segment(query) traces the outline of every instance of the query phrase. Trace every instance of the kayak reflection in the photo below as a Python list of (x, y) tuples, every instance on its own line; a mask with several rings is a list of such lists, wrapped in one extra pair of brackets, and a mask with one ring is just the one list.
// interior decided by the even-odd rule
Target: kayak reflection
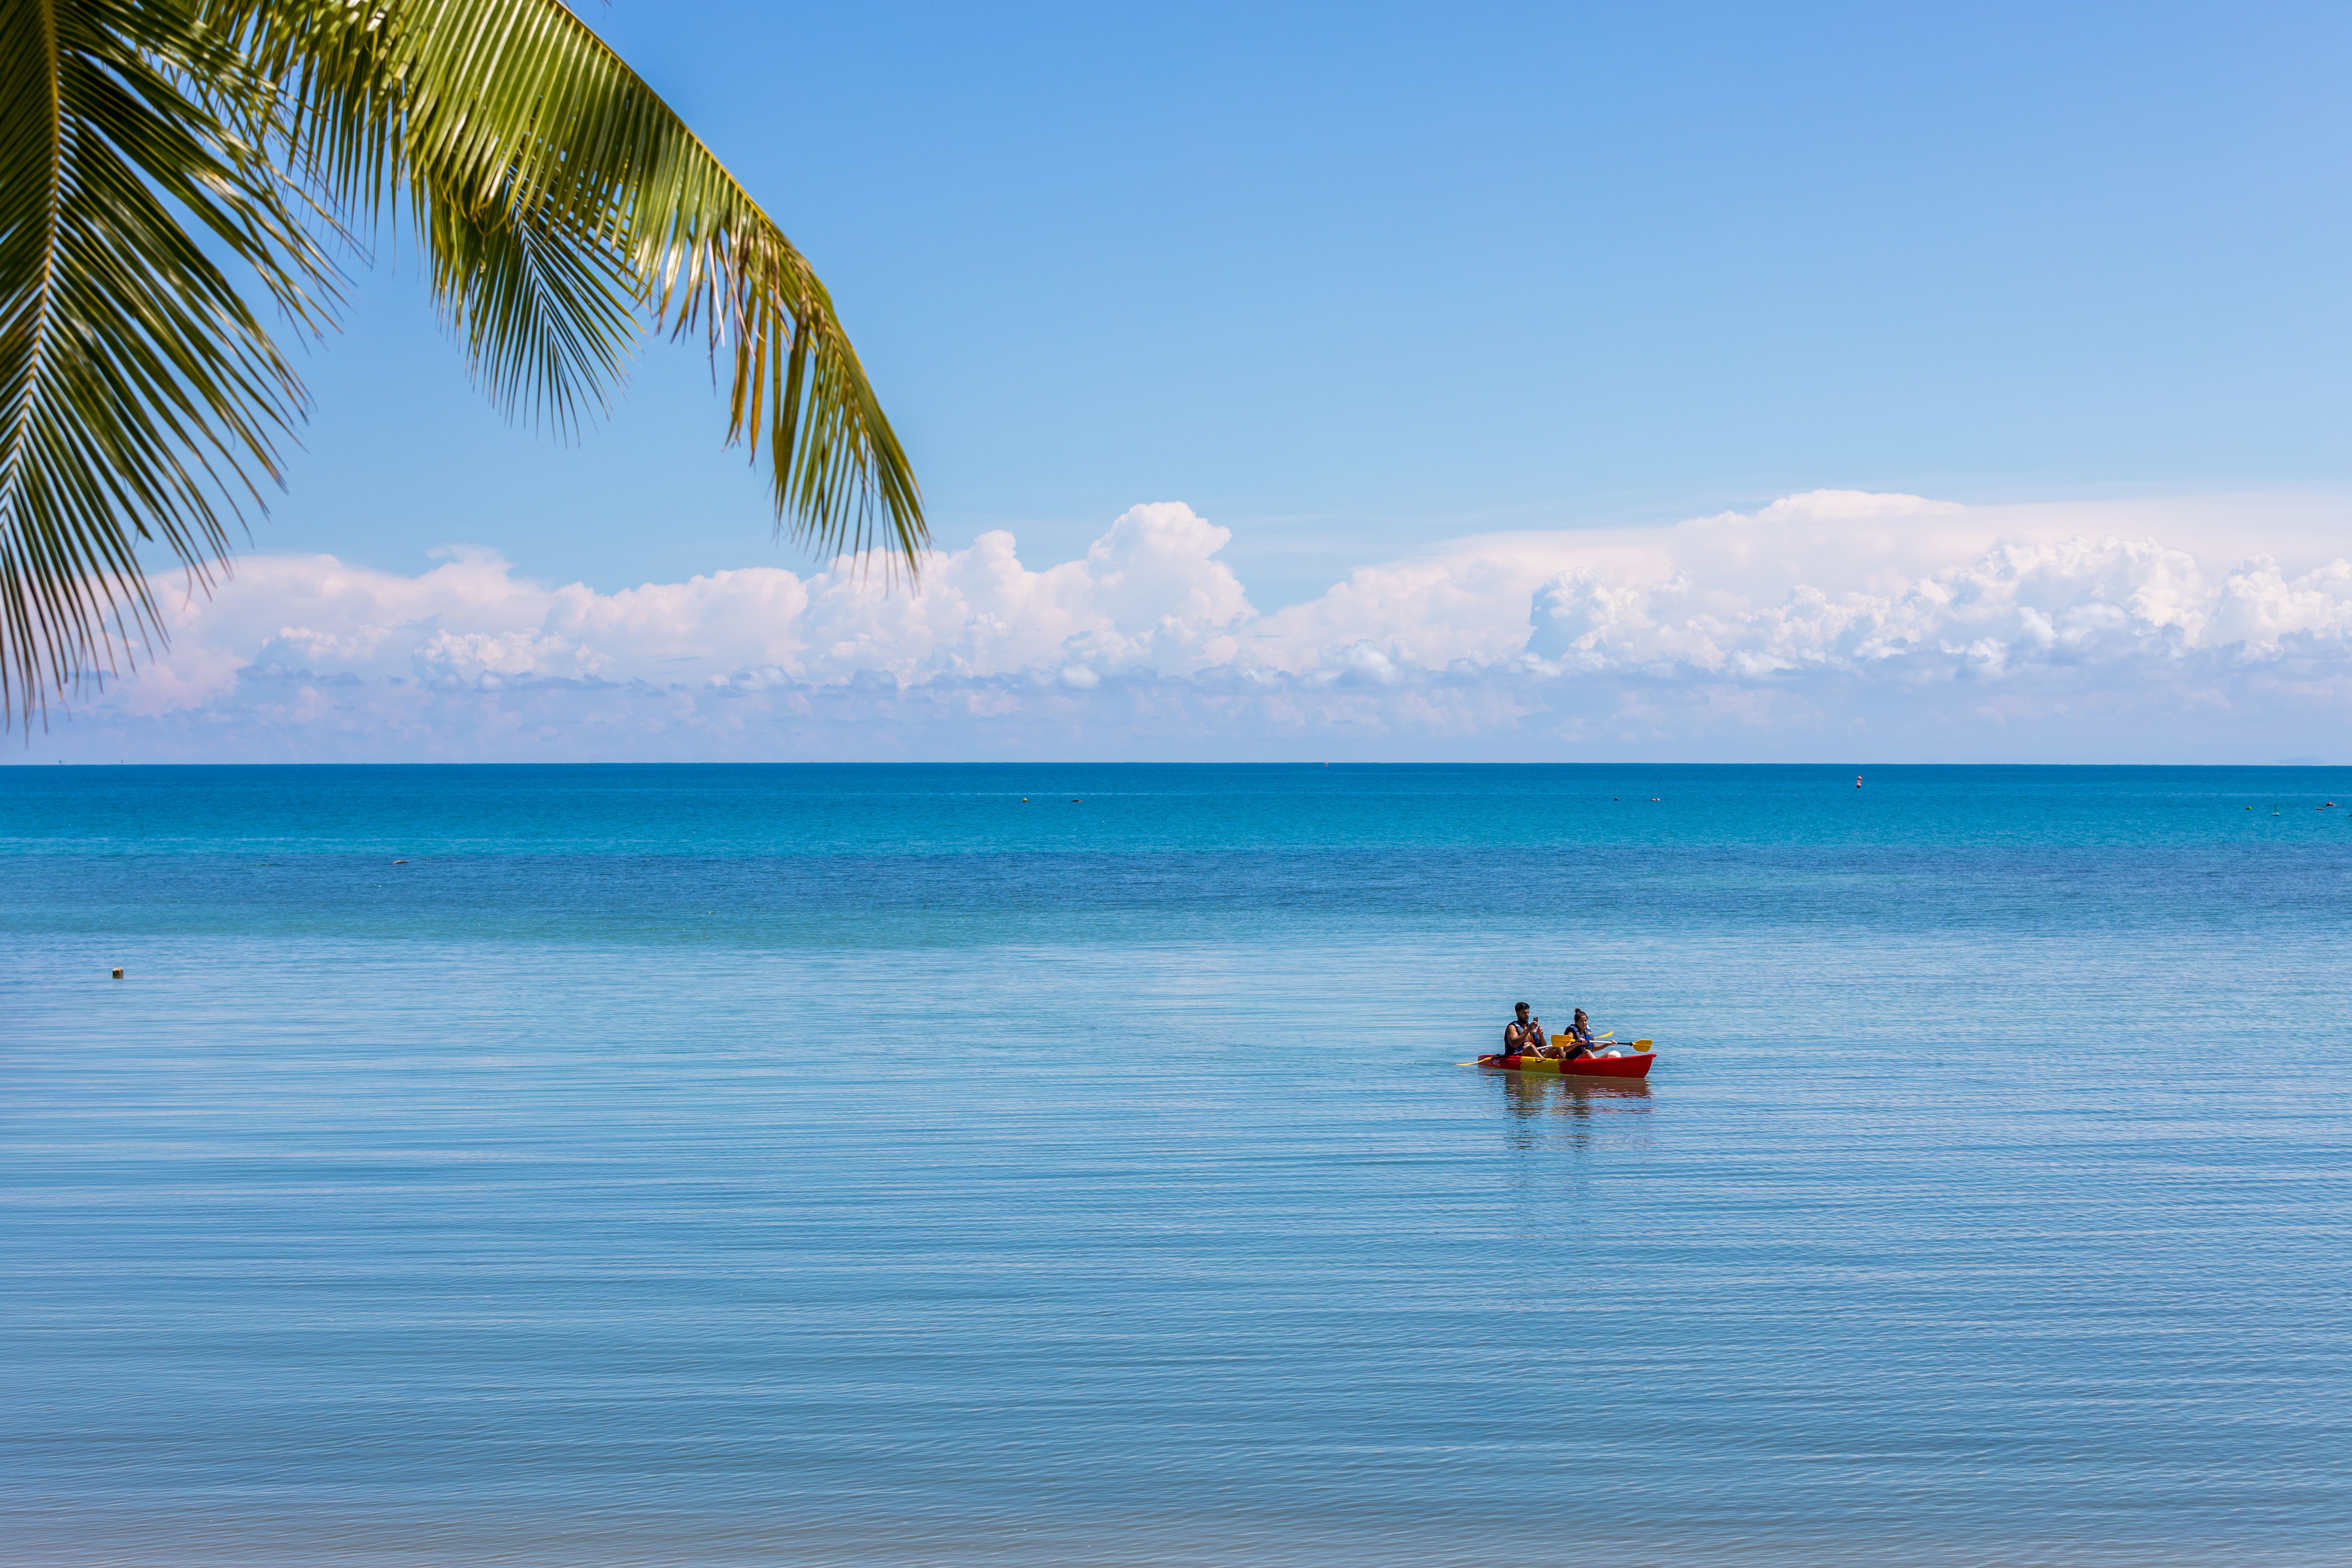
[[(1514, 1073), (1493, 1074), (1507, 1114), (1506, 1144), (1523, 1152), (1555, 1147), (1580, 1154), (1599, 1146), (1610, 1146), (1633, 1134), (1640, 1145), (1647, 1143), (1643, 1124), (1652, 1110), (1653, 1093), (1647, 1082), (1580, 1079)], [(1605, 1118), (1637, 1118), (1611, 1124)]]
[(1499, 1073), (1491, 1078), (1502, 1093), (1507, 1108), (1517, 1117), (1552, 1115), (1585, 1119), (1597, 1112), (1644, 1109), (1654, 1096), (1647, 1080), (1591, 1079), (1532, 1074)]

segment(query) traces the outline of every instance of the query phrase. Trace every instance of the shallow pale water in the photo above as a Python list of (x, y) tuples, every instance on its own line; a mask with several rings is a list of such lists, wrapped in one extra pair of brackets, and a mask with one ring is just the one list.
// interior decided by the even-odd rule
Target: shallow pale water
[[(46, 1564), (2305, 1564), (2345, 1560), (2352, 1531), (2352, 771), (1867, 769), (1597, 767), (0, 769), (0, 1071), (4, 1559)], [(1578, 1089), (1462, 1068), (1520, 998), (1660, 1042), (1647, 1089)]]

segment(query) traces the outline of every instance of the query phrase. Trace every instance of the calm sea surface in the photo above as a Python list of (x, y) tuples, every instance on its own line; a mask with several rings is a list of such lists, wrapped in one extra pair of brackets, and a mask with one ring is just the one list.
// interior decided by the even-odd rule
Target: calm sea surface
[[(0, 768), (0, 1560), (23, 1565), (1223, 1564), (2296, 1564), (2352, 1559), (2352, 770), (1867, 769), (1608, 767), (1022, 767)], [(1518, 1000), (1659, 1042), (1647, 1088), (1580, 1089), (1465, 1068)]]

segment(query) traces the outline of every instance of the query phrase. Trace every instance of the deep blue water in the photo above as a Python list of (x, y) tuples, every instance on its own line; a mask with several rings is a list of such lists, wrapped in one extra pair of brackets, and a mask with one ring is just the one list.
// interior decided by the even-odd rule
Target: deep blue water
[[(2352, 1559), (2351, 770), (1869, 768), (1627, 767), (0, 768), (1, 1070), (0, 1559), (14, 1564), (2307, 1564)], [(1581, 1089), (1463, 1068), (1520, 998), (1660, 1044), (1648, 1088)]]

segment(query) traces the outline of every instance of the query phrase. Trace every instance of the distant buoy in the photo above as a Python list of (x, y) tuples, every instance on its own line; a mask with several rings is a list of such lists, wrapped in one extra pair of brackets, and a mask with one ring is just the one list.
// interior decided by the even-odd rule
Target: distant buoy
[(124, 979), (125, 973), (124, 968), (117, 967), (111, 970), (111, 977), (116, 980)]

